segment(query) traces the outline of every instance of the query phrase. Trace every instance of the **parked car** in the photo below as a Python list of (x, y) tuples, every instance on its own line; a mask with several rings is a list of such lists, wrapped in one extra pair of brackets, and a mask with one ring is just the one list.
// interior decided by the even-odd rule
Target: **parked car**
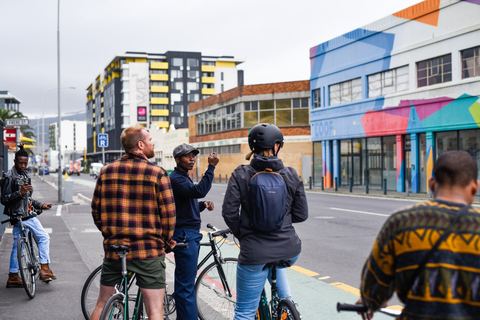
[(49, 171), (48, 167), (45, 166), (41, 166), (39, 169), (39, 175), (49, 175)]
[(90, 166), (90, 175), (94, 177), (95, 179), (97, 178), (99, 173), (101, 169), (104, 165), (101, 163), (92, 163)]

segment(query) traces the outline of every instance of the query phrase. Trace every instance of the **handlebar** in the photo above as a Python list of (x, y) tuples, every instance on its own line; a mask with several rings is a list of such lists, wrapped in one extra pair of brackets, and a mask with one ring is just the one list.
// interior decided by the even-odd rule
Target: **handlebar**
[(40, 209), (34, 209), (34, 214), (28, 215), (29, 216), (18, 215), (14, 215), (12, 216), (8, 219), (1, 221), (1, 224), (4, 224), (11, 221), (17, 221), (21, 219), (23, 221), (24, 221), (37, 216), (41, 214), (44, 211)]
[(219, 230), (214, 226), (209, 223), (207, 224), (207, 228), (211, 229), (215, 232), (211, 233), (212, 237), (223, 236), (221, 237), (227, 238), (227, 235), (231, 233), (232, 233), (230, 229), (227, 229)]
[[(365, 305), (361, 304), (351, 304), (337, 303), (337, 312), (344, 311), (367, 312), (368, 312), (368, 308)], [(382, 313), (386, 314), (390, 316), (395, 317), (399, 316), (402, 312), (401, 310), (396, 310), (385, 308), (380, 308), (378, 311)]]

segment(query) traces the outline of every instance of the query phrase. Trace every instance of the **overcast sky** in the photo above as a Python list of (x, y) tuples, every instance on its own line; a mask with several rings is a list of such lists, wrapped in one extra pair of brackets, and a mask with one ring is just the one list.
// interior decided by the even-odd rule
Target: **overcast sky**
[[(310, 79), (309, 49), (314, 46), (422, 1), (416, 0), (298, 0), (294, 1), (276, 0), (105, 0), (63, 0), (60, 4), (60, 35), (61, 87), (75, 87), (75, 90), (67, 89), (62, 90), (61, 109), (63, 114), (85, 110), (86, 98), (86, 88), (115, 56), (130, 51), (161, 53), (168, 51), (195, 51), (207, 55), (219, 56), (229, 55), (246, 61), (238, 67), (245, 71), (245, 84), (255, 84)], [(45, 116), (57, 115), (57, 90), (45, 91), (57, 87), (57, 0), (0, 0), (0, 90), (8, 90), (21, 101), (20, 110), (32, 120), (42, 115), (42, 97), (44, 97)]]

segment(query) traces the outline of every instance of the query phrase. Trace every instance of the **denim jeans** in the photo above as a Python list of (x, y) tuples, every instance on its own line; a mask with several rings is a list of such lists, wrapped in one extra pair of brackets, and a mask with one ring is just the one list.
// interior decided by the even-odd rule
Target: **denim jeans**
[[(40, 264), (47, 264), (50, 262), (49, 249), (50, 238), (48, 234), (44, 229), (40, 221), (35, 217), (34, 217), (24, 221), (23, 222), (30, 230), (36, 237), (38, 241)], [(18, 221), (13, 227), (13, 231), (12, 231), (14, 240), (11, 255), (9, 273), (18, 273), (17, 246), (17, 241), (21, 234), (21, 229), (20, 224)]]
[[(271, 283), (271, 269), (268, 268), (264, 269), (265, 264), (259, 265), (251, 265), (237, 264), (237, 297), (234, 320), (251, 320), (255, 318), (256, 311), (259, 305), (261, 293), (265, 285), (267, 277)], [(279, 297), (292, 300), (287, 276), (284, 268), (277, 268), (277, 284)], [(290, 259), (284, 259), (292, 265), (295, 263), (299, 256), (298, 255)]]
[(198, 230), (190, 229), (176, 228), (174, 232), (173, 239), (178, 242), (188, 242), (188, 248), (175, 249), (173, 250), (175, 258), (175, 280), (174, 284), (176, 311), (178, 320), (197, 320), (198, 318), (196, 299), (194, 288), (195, 280), (197, 273), (197, 267), (200, 244), (200, 242), (203, 236)]

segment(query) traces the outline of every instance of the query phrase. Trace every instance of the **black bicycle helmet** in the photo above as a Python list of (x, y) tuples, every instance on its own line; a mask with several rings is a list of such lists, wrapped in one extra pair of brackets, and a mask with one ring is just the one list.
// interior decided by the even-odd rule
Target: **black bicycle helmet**
[(254, 126), (250, 131), (248, 137), (248, 142), (251, 150), (253, 151), (255, 147), (259, 147), (266, 150), (274, 148), (275, 143), (279, 143), (281, 144), (285, 141), (282, 133), (280, 129), (276, 126), (272, 124), (266, 123), (262, 123)]

